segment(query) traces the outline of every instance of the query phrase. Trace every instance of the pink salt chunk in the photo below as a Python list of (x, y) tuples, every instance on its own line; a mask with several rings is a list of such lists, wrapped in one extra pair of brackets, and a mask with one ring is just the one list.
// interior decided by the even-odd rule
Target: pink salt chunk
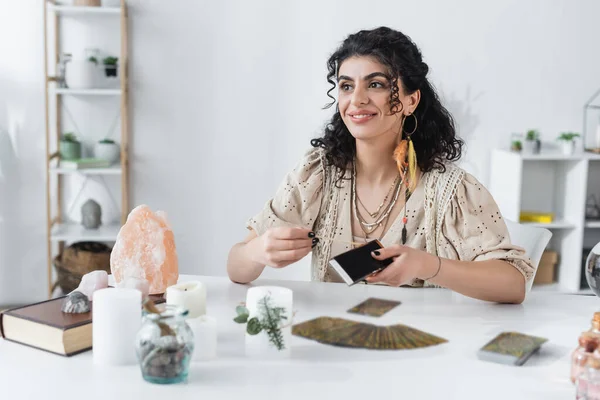
[(164, 293), (167, 287), (176, 284), (179, 276), (178, 265), (174, 235), (167, 221), (165, 212), (159, 211), (155, 214), (147, 205), (140, 205), (131, 211), (126, 222), (119, 231), (116, 242), (111, 253), (111, 271), (117, 284), (128, 278), (133, 278), (145, 280), (149, 283), (149, 294), (159, 294)]

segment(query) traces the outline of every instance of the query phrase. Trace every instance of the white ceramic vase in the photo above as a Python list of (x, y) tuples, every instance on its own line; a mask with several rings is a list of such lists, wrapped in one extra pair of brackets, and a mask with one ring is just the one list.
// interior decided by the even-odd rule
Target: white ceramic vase
[(120, 7), (121, 1), (119, 0), (102, 0), (102, 7)]
[(85, 60), (80, 60), (78, 61), (70, 61), (66, 66), (66, 71), (65, 78), (67, 85), (70, 89), (91, 89), (97, 87), (99, 80), (99, 69), (95, 63)]
[(538, 152), (538, 146), (537, 141), (533, 140), (524, 140), (522, 143), (522, 150), (523, 154), (530, 155), (539, 153)]
[(99, 159), (108, 160), (112, 164), (118, 162), (120, 158), (120, 146), (115, 143), (103, 143), (97, 142), (94, 147), (94, 157)]
[(246, 306), (249, 312), (249, 320), (255, 317), (261, 318), (263, 308), (262, 303), (265, 296), (268, 296), (268, 302), (271, 307), (283, 307), (286, 319), (280, 324), (284, 347), (280, 349), (271, 341), (268, 334), (263, 330), (256, 335), (252, 335), (247, 332), (245, 334), (245, 348), (246, 356), (253, 358), (272, 359), (279, 359), (289, 357), (291, 353), (293, 292), (288, 288), (272, 286), (258, 286), (247, 289)]
[(575, 148), (575, 141), (571, 140), (561, 140), (561, 146), (563, 154), (569, 156), (574, 154)]

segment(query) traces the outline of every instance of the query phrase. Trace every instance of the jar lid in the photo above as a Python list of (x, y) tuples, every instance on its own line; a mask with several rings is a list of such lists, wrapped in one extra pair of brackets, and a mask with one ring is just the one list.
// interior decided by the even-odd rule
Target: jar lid
[(163, 304), (156, 305), (155, 313), (146, 309), (144, 309), (144, 317), (150, 320), (155, 321), (161, 320), (178, 317), (183, 318), (188, 315), (189, 311), (179, 306), (171, 305), (163, 303)]

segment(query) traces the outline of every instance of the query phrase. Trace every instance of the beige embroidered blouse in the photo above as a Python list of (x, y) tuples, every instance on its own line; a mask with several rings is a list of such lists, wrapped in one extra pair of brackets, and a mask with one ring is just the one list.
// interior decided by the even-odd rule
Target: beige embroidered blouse
[[(507, 261), (521, 272), (527, 282), (534, 278), (534, 268), (522, 248), (511, 244), (508, 232), (497, 205), (488, 190), (471, 175), (457, 167), (449, 165), (444, 173), (434, 171), (424, 174), (417, 187), (405, 206), (408, 219), (407, 226), (407, 245), (449, 259), (476, 261), (498, 259)], [(273, 226), (301, 226), (312, 229), (321, 240), (312, 253), (312, 279), (319, 281), (342, 282), (341, 277), (328, 265), (331, 258), (352, 248), (349, 243), (353, 240), (351, 225), (351, 195), (350, 180), (344, 180), (336, 186), (335, 167), (325, 165), (323, 149), (311, 149), (285, 178), (274, 196), (257, 215), (249, 219), (247, 226), (260, 235)], [(401, 243), (402, 211), (381, 239), (383, 245), (388, 246)], [(415, 280), (411, 286), (434, 286), (426, 282)]]

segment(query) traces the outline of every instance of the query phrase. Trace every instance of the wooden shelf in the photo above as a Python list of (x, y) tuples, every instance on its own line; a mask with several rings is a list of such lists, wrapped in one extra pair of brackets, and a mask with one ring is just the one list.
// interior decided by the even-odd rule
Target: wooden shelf
[(122, 173), (122, 169), (120, 165), (116, 165), (106, 168), (91, 168), (81, 169), (75, 170), (66, 168), (54, 167), (50, 169), (51, 172), (57, 174), (73, 174), (96, 175), (119, 175)]
[(61, 5), (56, 5), (52, 3), (48, 3), (48, 11), (53, 12), (64, 15), (118, 15), (122, 12), (120, 7), (95, 7), (83, 6)]
[(79, 89), (59, 88), (55, 88), (51, 90), (55, 94), (61, 95), (84, 96), (118, 96), (122, 93), (120, 89)]
[(121, 226), (115, 223), (106, 225), (101, 225), (98, 229), (92, 230), (88, 230), (81, 225), (76, 223), (60, 223), (53, 226), (51, 230), (51, 241), (58, 241), (115, 241)]
[(590, 220), (585, 222), (585, 227), (588, 228), (600, 228), (600, 220)]
[(521, 222), (521, 224), (526, 225), (545, 228), (548, 229), (571, 229), (576, 228), (577, 224), (569, 222), (565, 220), (559, 219), (558, 219), (550, 223), (525, 222)]

